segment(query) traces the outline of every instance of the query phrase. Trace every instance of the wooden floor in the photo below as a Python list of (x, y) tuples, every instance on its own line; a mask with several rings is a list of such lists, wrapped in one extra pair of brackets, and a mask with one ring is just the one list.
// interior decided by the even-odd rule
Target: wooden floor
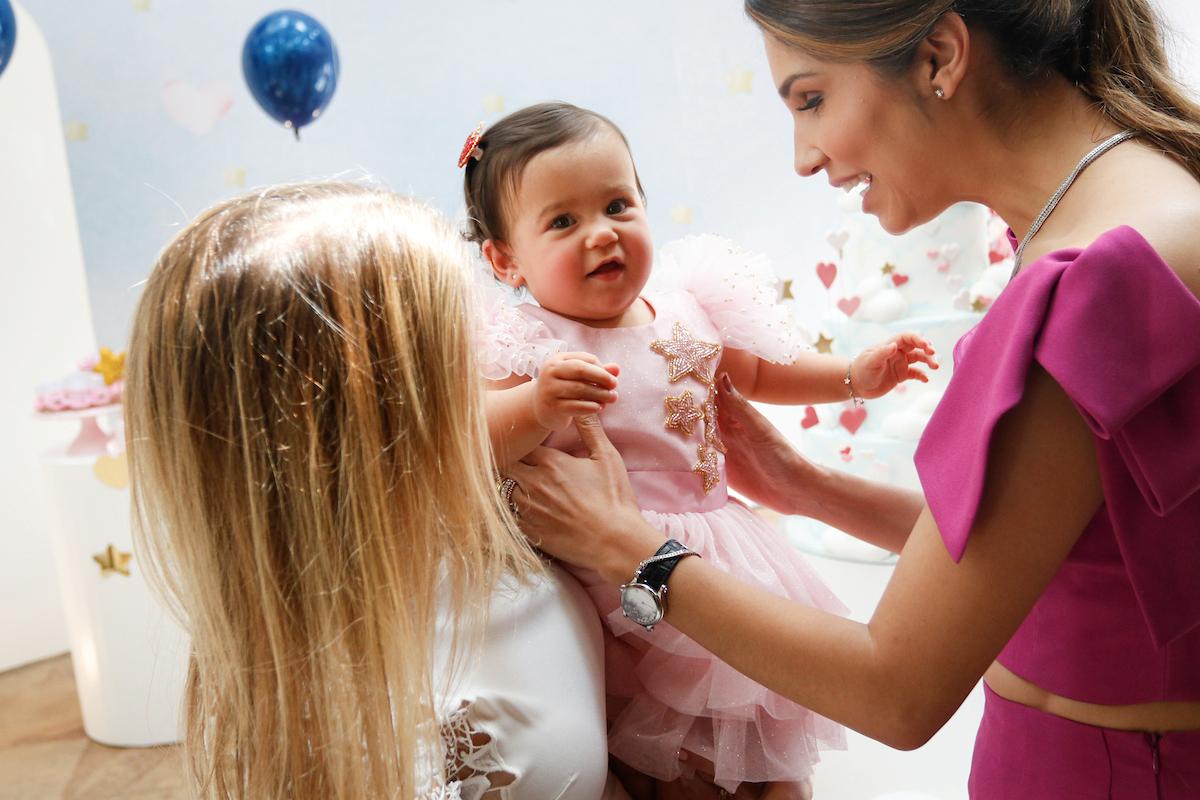
[(0, 673), (0, 800), (163, 800), (187, 797), (181, 755), (177, 746), (140, 749), (113, 748), (90, 741), (84, 733), (69, 655), (65, 655)]

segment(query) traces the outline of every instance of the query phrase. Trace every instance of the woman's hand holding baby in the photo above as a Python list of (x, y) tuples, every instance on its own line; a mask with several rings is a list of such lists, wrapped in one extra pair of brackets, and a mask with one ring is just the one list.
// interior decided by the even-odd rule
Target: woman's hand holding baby
[(616, 402), (619, 367), (616, 363), (602, 364), (593, 354), (582, 352), (568, 352), (553, 355), (542, 364), (533, 396), (534, 415), (539, 424), (549, 430), (557, 431), (566, 428), (575, 417), (599, 413), (609, 403)]
[(922, 363), (933, 369), (938, 369), (939, 365), (934, 358), (934, 348), (925, 338), (915, 333), (907, 332), (898, 334), (864, 350), (852, 360), (849, 372), (853, 393), (867, 400), (883, 396), (905, 380), (928, 382), (928, 376), (915, 365)]

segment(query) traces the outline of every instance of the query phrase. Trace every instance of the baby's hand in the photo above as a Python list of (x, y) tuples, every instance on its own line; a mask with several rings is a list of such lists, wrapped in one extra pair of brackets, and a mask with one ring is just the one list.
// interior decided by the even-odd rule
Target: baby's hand
[(617, 401), (617, 378), (619, 366), (611, 363), (602, 365), (593, 354), (581, 352), (557, 353), (547, 359), (541, 366), (533, 398), (535, 417), (539, 424), (550, 430), (561, 430), (568, 426), (574, 417), (597, 413), (607, 404)]
[(894, 336), (861, 352), (851, 363), (851, 386), (855, 394), (867, 399), (880, 397), (905, 380), (928, 382), (928, 376), (915, 364), (924, 363), (932, 369), (938, 369), (939, 365), (933, 357), (934, 349), (927, 340), (915, 333), (905, 332)]

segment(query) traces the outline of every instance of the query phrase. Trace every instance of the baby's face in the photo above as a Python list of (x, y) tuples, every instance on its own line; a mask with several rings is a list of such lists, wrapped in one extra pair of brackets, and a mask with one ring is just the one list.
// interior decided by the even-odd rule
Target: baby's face
[(568, 317), (600, 326), (624, 325), (624, 315), (636, 301), (649, 276), (654, 252), (642, 200), (638, 193), (633, 161), (624, 143), (616, 134), (605, 130), (594, 137), (540, 153), (529, 162), (522, 175), (510, 218), (508, 247), (516, 263), (519, 279), (543, 307)]

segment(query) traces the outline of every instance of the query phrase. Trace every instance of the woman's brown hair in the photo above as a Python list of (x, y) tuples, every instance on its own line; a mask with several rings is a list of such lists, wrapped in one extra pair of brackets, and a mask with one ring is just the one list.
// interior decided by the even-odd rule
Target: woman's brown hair
[(971, 30), (985, 33), (994, 44), (1000, 59), (1015, 80), (1032, 82), (1054, 71), (1062, 74), (1088, 95), (1117, 126), (1135, 130), (1148, 142), (1162, 148), (1200, 180), (1200, 107), (1170, 73), (1159, 20), (1149, 0), (916, 0), (872, 0), (850, 3), (839, 0), (744, 0), (747, 15), (768, 34), (815, 57), (833, 61), (865, 61), (888, 73), (909, 67), (917, 47), (944, 13), (959, 13)]
[[(126, 393), (126, 412), (139, 562), (176, 607), (193, 639), (185, 708), (185, 746), (196, 795), (213, 798), (412, 798), (441, 762), (435, 715), (435, 639), (449, 632), (454, 654), (458, 630), (477, 631), (493, 589), (505, 574), (533, 574), (541, 565), (503, 509), (493, 483), (481, 384), (473, 361), (470, 286), (465, 245), (447, 222), (426, 207), (388, 192), (351, 183), (314, 183), (270, 188), (222, 202), (203, 213), (168, 244), (150, 274), (135, 316)], [(439, 610), (455, 623), (439, 629)]]

